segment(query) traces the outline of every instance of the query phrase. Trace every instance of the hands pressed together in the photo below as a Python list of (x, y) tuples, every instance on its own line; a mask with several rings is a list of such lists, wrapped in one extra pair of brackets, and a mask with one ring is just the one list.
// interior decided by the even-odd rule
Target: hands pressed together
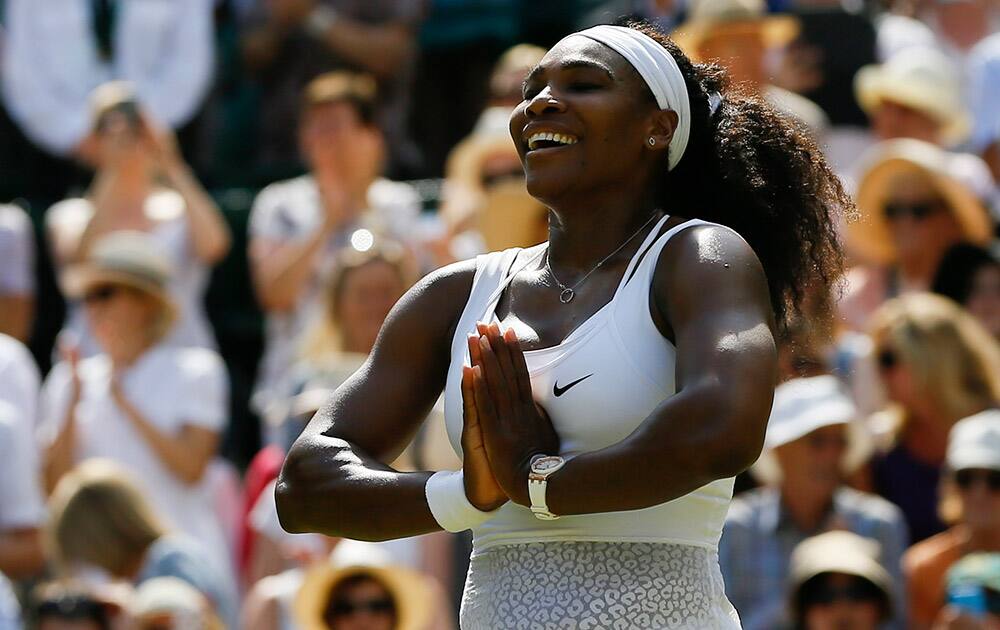
[(524, 355), (514, 330), (501, 333), (498, 325), (478, 323), (477, 332), (468, 337), (471, 367), (463, 367), (462, 386), (464, 423), (461, 441), (464, 455), (464, 476), (467, 499), (478, 509), (489, 512), (510, 500), (528, 507), (528, 475), (534, 455), (554, 455), (559, 453), (560, 441), (547, 414), (534, 400)]

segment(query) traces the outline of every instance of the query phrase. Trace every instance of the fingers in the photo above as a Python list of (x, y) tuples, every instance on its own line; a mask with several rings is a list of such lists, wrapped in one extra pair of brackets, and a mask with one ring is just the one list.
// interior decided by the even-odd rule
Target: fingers
[(513, 329), (508, 329), (503, 336), (504, 344), (508, 349), (509, 354), (511, 358), (514, 377), (520, 397), (523, 402), (533, 401), (533, 397), (530, 377), (526, 363), (525, 357), (518, 338)]
[(492, 349), (496, 357), (504, 378), (510, 384), (513, 391), (516, 391), (516, 376), (510, 352), (498, 325), (499, 324), (493, 323), (488, 327), (488, 337)]
[(508, 382), (505, 378), (496, 355), (487, 337), (480, 337), (480, 350), (482, 358), (480, 369), (488, 388), (495, 410), (500, 418), (509, 418), (512, 408), (512, 394), (516, 391), (514, 383)]
[(485, 421), (488, 424), (492, 424), (496, 417), (495, 408), (481, 366), (477, 366), (471, 368), (474, 400), (477, 411), (477, 417), (481, 422)]

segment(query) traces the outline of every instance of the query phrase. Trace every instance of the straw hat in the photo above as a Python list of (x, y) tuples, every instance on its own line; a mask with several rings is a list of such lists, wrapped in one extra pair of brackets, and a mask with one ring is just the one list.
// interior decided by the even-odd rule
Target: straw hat
[(323, 618), (333, 590), (342, 580), (358, 575), (369, 575), (384, 586), (394, 600), (396, 611), (396, 630), (425, 630), (432, 619), (434, 595), (427, 578), (416, 572), (389, 564), (382, 550), (372, 544), (345, 540), (338, 544), (332, 555), (330, 563), (318, 564), (309, 569), (293, 603), (293, 611), (298, 624), (304, 630), (329, 630)]
[(203, 594), (187, 582), (175, 577), (166, 576), (149, 579), (141, 584), (136, 590), (130, 609), (131, 614), (138, 619), (156, 619), (164, 617), (174, 620), (172, 627), (182, 627), (194, 630), (223, 630), (223, 624), (211, 610), (209, 602)]
[(65, 294), (71, 298), (81, 298), (93, 287), (103, 284), (123, 285), (145, 293), (161, 302), (163, 315), (168, 324), (176, 320), (178, 313), (176, 305), (168, 292), (167, 286), (172, 276), (172, 266), (157, 242), (146, 233), (134, 231), (118, 231), (104, 236), (94, 244), (85, 262), (70, 268), (63, 275), (62, 284)]
[(670, 38), (681, 47), (692, 60), (698, 60), (698, 48), (706, 38), (716, 32), (736, 27), (740, 28), (750, 25), (759, 30), (766, 47), (771, 48), (783, 47), (795, 39), (798, 35), (801, 23), (794, 17), (789, 15), (767, 15), (764, 0), (693, 0), (687, 19)]
[(950, 209), (955, 215), (968, 241), (977, 244), (986, 244), (992, 236), (992, 224), (987, 210), (972, 190), (965, 184), (961, 172), (960, 155), (952, 154), (932, 144), (912, 139), (897, 139), (880, 143), (861, 159), (863, 167), (856, 197), (857, 206), (861, 214), (860, 220), (847, 223), (847, 239), (853, 251), (868, 262), (880, 264), (890, 264), (895, 261), (896, 253), (892, 244), (889, 225), (884, 216), (884, 205), (888, 199), (894, 180), (901, 175), (916, 174), (925, 177), (947, 203)]
[(883, 100), (889, 100), (921, 111), (935, 119), (942, 125), (943, 140), (950, 145), (958, 144), (966, 138), (971, 127), (971, 119), (962, 99), (962, 90), (959, 82), (960, 72), (943, 54), (932, 48), (919, 46), (903, 49), (883, 64), (865, 66), (858, 71), (854, 79), (855, 94), (860, 105), (870, 116)]
[(791, 601), (793, 609), (797, 606), (798, 593), (802, 586), (811, 579), (824, 573), (837, 573), (860, 577), (869, 581), (881, 590), (885, 595), (888, 605), (885, 612), (892, 611), (892, 580), (885, 568), (879, 562), (880, 546), (877, 541), (846, 531), (837, 530), (827, 532), (804, 540), (793, 551), (790, 562)]
[(781, 481), (782, 474), (773, 450), (804, 437), (815, 430), (828, 426), (845, 425), (847, 429), (848, 448), (844, 458), (843, 467), (848, 474), (866, 461), (873, 451), (873, 442), (859, 419), (859, 412), (852, 400), (845, 394), (837, 378), (829, 374), (815, 377), (793, 379), (779, 385), (775, 390), (774, 399), (765, 437), (765, 448), (758, 460), (751, 469), (754, 476), (764, 483), (773, 485)]

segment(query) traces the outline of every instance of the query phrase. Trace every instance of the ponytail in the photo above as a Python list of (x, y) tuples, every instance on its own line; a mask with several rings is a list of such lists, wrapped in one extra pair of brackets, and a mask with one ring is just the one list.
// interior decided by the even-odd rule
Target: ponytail
[[(746, 240), (761, 262), (768, 281), (771, 301), (779, 326), (783, 326), (803, 310), (807, 296), (814, 294), (829, 295), (843, 271), (843, 257), (836, 229), (840, 215), (854, 213), (853, 203), (813, 140), (799, 125), (776, 111), (757, 96), (729, 83), (725, 71), (716, 64), (693, 64), (663, 32), (647, 22), (629, 20), (620, 24), (645, 33), (670, 51), (685, 78), (691, 104), (691, 132), (685, 154), (673, 170), (665, 172), (658, 194), (662, 207), (674, 215), (707, 220), (730, 227)], [(721, 101), (715, 106), (714, 92), (721, 94)]]

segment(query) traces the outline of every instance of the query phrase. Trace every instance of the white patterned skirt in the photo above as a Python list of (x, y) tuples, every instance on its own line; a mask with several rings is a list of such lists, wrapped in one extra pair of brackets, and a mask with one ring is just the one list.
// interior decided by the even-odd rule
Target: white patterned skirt
[(534, 629), (573, 630), (605, 629), (638, 630), (739, 630), (740, 624), (736, 612), (726, 597), (716, 551), (692, 546), (660, 543), (582, 542), (567, 541), (501, 545), (473, 554), (462, 599), (460, 621), (462, 630)]

